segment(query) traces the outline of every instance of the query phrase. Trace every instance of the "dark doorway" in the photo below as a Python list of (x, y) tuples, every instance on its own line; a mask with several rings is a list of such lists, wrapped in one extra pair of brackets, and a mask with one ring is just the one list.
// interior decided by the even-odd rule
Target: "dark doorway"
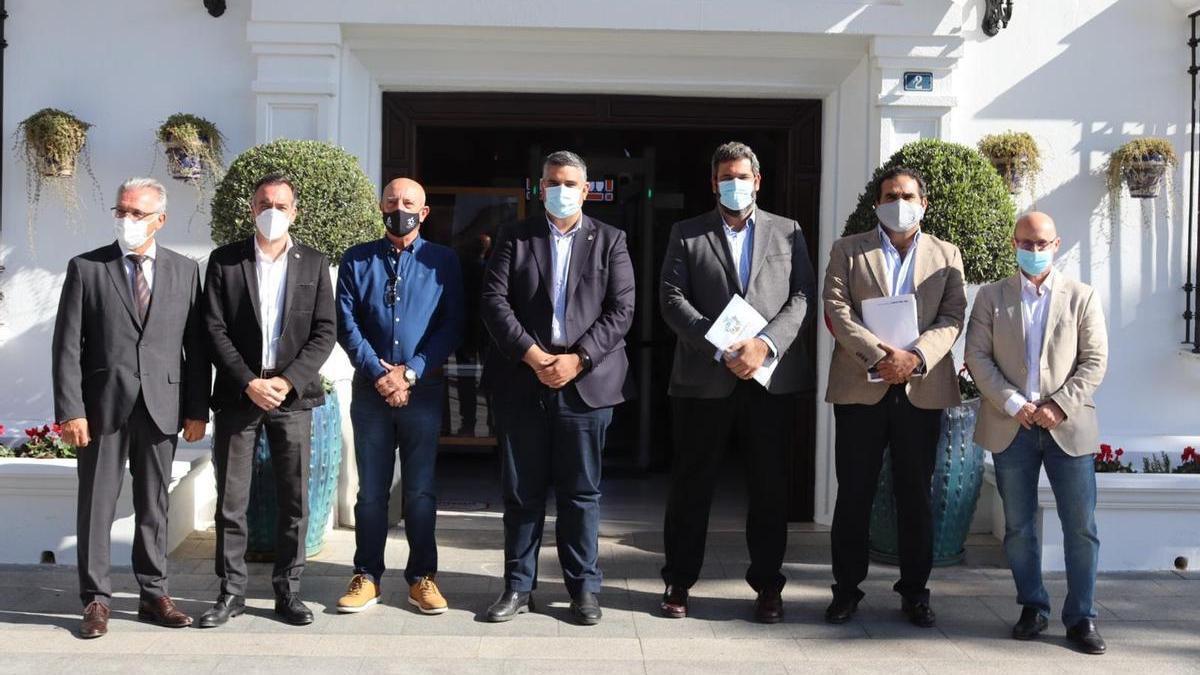
[[(797, 219), (805, 230), (811, 256), (816, 256), (820, 152), (820, 101), (739, 100), (588, 95), (578, 96), (495, 94), (384, 94), (382, 181), (409, 175), (427, 186), (433, 210), (422, 231), (427, 238), (455, 247), (461, 255), (468, 294), (478, 294), (476, 276), (494, 228), (510, 220), (541, 211), (536, 191), (543, 157), (553, 150), (570, 149), (586, 159), (594, 198), (584, 206), (590, 216), (626, 231), (637, 278), (638, 296), (634, 325), (627, 340), (629, 359), (639, 386), (639, 399), (617, 407), (606, 453), (606, 467), (657, 470), (668, 467), (671, 454), (670, 415), (666, 392), (675, 338), (661, 318), (657, 304), (659, 269), (671, 224), (714, 207), (709, 161), (717, 144), (738, 139), (754, 148), (763, 166), (763, 184), (758, 201), (761, 208)], [(485, 405), (474, 388), (479, 359), (477, 346), (487, 341), (477, 324), (449, 370), (452, 380), (444, 445), (485, 445), (492, 442)], [(816, 399), (810, 392), (798, 397), (796, 411), (797, 439), (793, 460), (789, 517), (794, 520), (812, 520)], [(803, 337), (812, 355), (816, 332), (811, 329)], [(477, 306), (468, 305), (469, 316), (477, 316)]]

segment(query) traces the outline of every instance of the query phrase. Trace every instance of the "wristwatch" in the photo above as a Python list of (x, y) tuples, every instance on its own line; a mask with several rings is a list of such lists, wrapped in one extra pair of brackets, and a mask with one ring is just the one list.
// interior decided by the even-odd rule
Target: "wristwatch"
[(415, 386), (418, 380), (418, 378), (415, 372), (412, 368), (405, 366), (403, 376), (406, 382), (410, 387)]
[(574, 353), (579, 357), (583, 373), (587, 373), (592, 369), (593, 365), (592, 359), (585, 350), (581, 348), (577, 348)]

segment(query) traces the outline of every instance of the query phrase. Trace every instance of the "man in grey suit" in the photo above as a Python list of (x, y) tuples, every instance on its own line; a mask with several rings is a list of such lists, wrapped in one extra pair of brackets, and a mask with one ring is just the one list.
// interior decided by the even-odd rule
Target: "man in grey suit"
[(190, 626), (191, 618), (177, 609), (168, 594), (166, 548), (168, 489), (179, 430), (190, 443), (204, 437), (211, 372), (205, 356), (198, 263), (156, 244), (155, 235), (166, 222), (166, 190), (157, 180), (132, 177), (119, 187), (114, 211), (116, 242), (70, 259), (61, 295), (52, 344), (55, 415), (61, 424), (63, 441), (78, 447), (77, 551), (81, 601), (85, 607), (80, 636), (91, 639), (106, 634), (112, 593), (110, 579), (110, 533), (127, 461), (132, 475), (135, 524), (132, 564), (140, 589), (139, 619), (171, 627)]
[[(661, 274), (660, 303), (663, 317), (678, 337), (669, 388), (673, 409), (675, 451), (664, 532), (666, 561), (661, 574), (667, 586), (661, 605), (663, 615), (682, 619), (688, 612), (688, 589), (696, 582), (703, 562), (709, 511), (722, 454), (735, 438), (745, 461), (749, 504), (746, 532), (751, 562), (745, 578), (757, 594), (755, 617), (770, 624), (783, 619), (781, 592), (785, 580), (780, 571), (786, 546), (787, 455), (793, 448), (794, 393), (813, 385), (808, 355), (800, 348), (802, 332), (814, 311), (815, 281), (803, 232), (797, 222), (755, 207), (761, 180), (759, 160), (748, 146), (733, 141), (717, 148), (712, 160), (712, 190), (719, 200), (715, 210), (673, 225)], [(758, 336), (736, 343), (720, 354), (704, 337), (734, 295), (741, 295), (768, 323)], [(751, 379), (758, 368), (779, 361), (766, 387)]]

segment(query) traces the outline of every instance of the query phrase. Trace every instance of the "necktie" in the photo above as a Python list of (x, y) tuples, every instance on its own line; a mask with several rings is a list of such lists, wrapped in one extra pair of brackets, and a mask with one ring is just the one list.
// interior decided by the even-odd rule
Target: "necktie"
[(134, 269), (133, 276), (134, 299), (140, 321), (144, 324), (151, 297), (151, 292), (142, 267), (143, 262), (147, 259), (147, 256), (135, 254), (130, 254), (126, 256), (133, 264)]

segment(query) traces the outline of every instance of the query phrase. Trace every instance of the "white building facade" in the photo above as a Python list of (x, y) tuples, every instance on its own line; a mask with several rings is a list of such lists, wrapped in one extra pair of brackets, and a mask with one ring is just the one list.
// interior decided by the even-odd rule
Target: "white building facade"
[[(28, 235), (23, 163), (13, 152), (4, 153), (0, 308), (0, 422), (13, 426), (46, 421), (53, 415), (49, 345), (65, 264), (71, 256), (111, 241), (110, 192), (125, 176), (166, 171), (152, 140), (157, 124), (175, 111), (199, 114), (217, 123), (228, 138), (229, 157), (257, 143), (283, 137), (331, 141), (356, 155), (371, 180), (381, 179), (383, 92), (492, 92), (816, 99), (822, 103), (820, 211), (816, 266), (821, 279), (829, 250), (874, 168), (909, 140), (932, 137), (974, 145), (982, 135), (1011, 129), (1031, 132), (1042, 147), (1044, 170), (1036, 189), (1036, 206), (1056, 217), (1064, 243), (1058, 269), (1097, 287), (1108, 318), (1111, 346), (1110, 373), (1096, 397), (1105, 441), (1177, 454), (1176, 440), (1200, 436), (1200, 361), (1183, 350), (1188, 173), (1176, 170), (1174, 199), (1124, 200), (1113, 218), (1101, 169), (1109, 153), (1132, 137), (1165, 136), (1185, 158), (1190, 139), (1189, 3), (1178, 0), (1062, 0), (1016, 3), (1010, 26), (991, 38), (980, 29), (984, 0), (645, 0), (599, 4), (514, 0), (395, 1), (257, 0), (231, 2), (222, 17), (211, 17), (200, 0), (125, 0), (119, 3), (20, 0), (7, 3), (3, 128), (7, 139), (24, 117), (45, 106), (68, 110), (94, 125), (87, 144), (101, 196), (81, 173), (82, 223), (70, 227), (53, 198), (45, 195)], [(171, 183), (171, 210), (162, 243), (203, 261), (211, 247), (206, 212), (187, 220), (197, 205), (193, 191)], [(834, 503), (832, 408), (818, 402), (814, 520), (829, 523)], [(823, 392), (832, 343), (826, 330), (818, 330), (818, 391)], [(903, 75), (931, 73), (930, 91), (905, 91)]]

